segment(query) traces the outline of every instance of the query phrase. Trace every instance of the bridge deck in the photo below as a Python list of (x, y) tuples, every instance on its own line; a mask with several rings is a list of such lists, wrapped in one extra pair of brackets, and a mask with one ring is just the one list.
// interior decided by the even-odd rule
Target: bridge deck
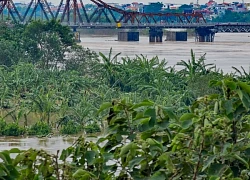
[[(137, 24), (125, 23), (121, 23), (119, 29), (147, 29), (152, 28), (173, 29), (187, 29), (204, 28), (208, 28), (215, 31), (216, 32), (221, 33), (225, 32), (232, 33), (241, 33), (239, 32), (249, 33), (250, 31), (250, 23), (191, 23), (193, 24), (185, 23), (157, 23), (153, 24), (147, 23)], [(72, 24), (68, 23), (70, 24), (64, 24), (73, 27), (71, 28), (91, 29), (91, 28), (96, 29), (113, 29), (118, 28), (116, 23), (80, 23), (77, 25)]]

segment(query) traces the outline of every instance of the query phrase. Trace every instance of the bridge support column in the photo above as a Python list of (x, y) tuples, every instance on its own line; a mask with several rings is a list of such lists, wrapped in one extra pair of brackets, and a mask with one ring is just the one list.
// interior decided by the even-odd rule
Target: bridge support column
[(149, 33), (149, 42), (162, 42), (163, 32), (163, 30), (161, 29), (154, 28), (150, 28)]
[(197, 28), (195, 29), (196, 33), (195, 41), (198, 42), (214, 42), (214, 39), (215, 33), (214, 29), (204, 28)]
[(168, 31), (166, 34), (166, 40), (164, 41), (187, 41), (187, 33), (186, 31), (182, 32)]
[(81, 43), (80, 36), (80, 31), (79, 33), (75, 27), (74, 26), (73, 30), (75, 41), (79, 43), (80, 41)]
[(139, 32), (135, 31), (122, 31), (118, 32), (118, 41), (139, 41)]

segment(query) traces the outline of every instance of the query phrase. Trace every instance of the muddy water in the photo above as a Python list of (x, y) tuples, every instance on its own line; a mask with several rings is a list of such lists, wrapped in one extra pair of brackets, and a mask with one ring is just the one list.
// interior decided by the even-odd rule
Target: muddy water
[[(56, 136), (39, 138), (37, 137), (0, 137), (0, 151), (5, 150), (9, 150), (13, 148), (18, 148), (22, 150), (27, 150), (31, 148), (36, 149), (41, 149), (45, 150), (50, 153), (56, 154), (57, 150), (60, 150), (60, 152), (64, 149), (65, 149), (72, 145), (77, 141), (78, 137), (82, 135), (82, 136), (86, 137), (87, 140), (90, 141), (96, 142), (97, 137), (96, 139), (94, 136), (88, 137), (84, 135), (80, 134), (73, 136)], [(96, 134), (96, 136), (101, 136), (101, 134)]]
[[(177, 64), (175, 63), (181, 60), (186, 60), (190, 59), (190, 50), (192, 48), (198, 57), (206, 53), (207, 63), (214, 63), (225, 72), (232, 72), (232, 66), (238, 67), (243, 66), (247, 71), (250, 64), (249, 55), (250, 57), (250, 34), (234, 34), (216, 34), (215, 42), (211, 43), (196, 43), (193, 38), (189, 38), (187, 42), (173, 42), (153, 43), (148, 43), (148, 37), (140, 37), (140, 42), (120, 42), (116, 41), (117, 37), (116, 36), (108, 37), (88, 37), (81, 35), (82, 45), (98, 52), (100, 51), (107, 55), (111, 46), (113, 49), (113, 54), (121, 52), (121, 56), (126, 57), (124, 56), (134, 57), (141, 54), (145, 55), (150, 58), (157, 55), (161, 59), (166, 59), (171, 66)], [(77, 137), (71, 137), (33, 138), (8, 138), (0, 137), (0, 151), (17, 147), (24, 150), (31, 148), (44, 149), (51, 153), (56, 153), (57, 150), (61, 150), (66, 148), (73, 144)]]
[(215, 37), (215, 42), (209, 43), (201, 43), (195, 42), (194, 37), (188, 38), (188, 42), (175, 42), (165, 41), (161, 43), (148, 43), (148, 37), (144, 36), (140, 37), (140, 42), (122, 42), (116, 41), (118, 36), (106, 37), (88, 37), (81, 33), (81, 45), (97, 52), (101, 52), (107, 55), (111, 46), (113, 49), (113, 54), (121, 52), (121, 57), (129, 56), (130, 57), (134, 57), (141, 54), (145, 55), (149, 58), (157, 56), (161, 59), (166, 59), (171, 66), (175, 65), (178, 61), (182, 60), (186, 60), (190, 59), (190, 50), (193, 49), (197, 57), (199, 57), (206, 53), (206, 63), (213, 63), (217, 65), (217, 67), (228, 73), (232, 71), (232, 65), (238, 68), (242, 66), (248, 71), (250, 64), (250, 58), (249, 60), (250, 52), (249, 50), (250, 46), (250, 33), (218, 33)]
[(38, 149), (43, 149), (50, 153), (54, 153), (54, 154), (59, 150), (65, 149), (73, 144), (77, 139), (77, 137), (61, 137), (41, 138), (29, 137), (23, 138), (5, 137), (1, 137), (0, 140), (0, 151), (4, 150), (8, 150), (14, 148), (19, 148), (23, 150), (26, 150), (31, 148)]

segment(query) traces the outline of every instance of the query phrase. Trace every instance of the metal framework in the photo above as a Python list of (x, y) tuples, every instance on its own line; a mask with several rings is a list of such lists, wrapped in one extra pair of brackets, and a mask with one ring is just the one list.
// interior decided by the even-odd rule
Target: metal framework
[[(35, 12), (36, 12), (38, 7), (40, 6), (41, 10), (41, 15), (45, 15), (46, 20), (53, 19), (54, 17), (54, 16), (51, 10), (49, 5), (48, 4), (47, 0), (38, 0), (34, 2), (34, 0), (31, 0), (31, 1), (28, 7), (25, 12), (23, 17), (22, 22), (27, 22), (31, 21), (31, 20), (34, 16)], [(32, 11), (31, 12), (31, 8), (32, 4), (34, 7)], [(30, 15), (27, 18), (27, 16), (29, 13)], [(28, 18), (27, 20), (25, 19)]]
[(101, 0), (90, 0), (97, 6), (92, 12), (88, 14), (82, 0), (61, 0), (57, 10), (53, 13), (47, 1), (48, 0), (31, 0), (24, 14), (20, 14), (13, 1), (14, 0), (0, 0), (0, 17), (4, 18), (4, 14), (7, 15), (7, 19), (11, 19), (15, 22), (27, 23), (33, 19), (36, 19), (38, 10), (43, 20), (57, 19), (73, 27), (88, 28), (117, 28), (118, 23), (122, 24), (122, 28), (192, 28), (207, 28), (216, 32), (225, 32), (232, 33), (245, 32), (250, 33), (250, 23), (219, 23), (215, 24), (207, 23), (201, 13), (151, 13), (129, 12), (109, 5)]
[(221, 24), (217, 24), (215, 27), (217, 31), (217, 32), (224, 33), (249, 33), (250, 31), (250, 23), (232, 23), (234, 24), (230, 23), (226, 23)]
[(11, 17), (15, 22), (17, 21), (21, 21), (23, 20), (14, 3), (12, 0), (0, 0), (0, 13), (2, 16), (3, 19), (3, 15), (5, 8), (8, 11), (8, 19), (10, 18), (9, 16), (11, 16)]
[[(86, 22), (90, 22), (84, 5), (82, 1), (83, 0), (79, 0), (80, 2), (80, 6), (82, 7), (78, 7), (78, 3), (77, 0), (66, 0), (66, 3), (64, 9), (63, 7), (63, 12), (61, 17), (60, 18), (61, 22), (67, 22), (69, 24), (73, 23), (73, 25), (78, 25), (79, 23), (83, 23), (83, 17), (84, 15)], [(55, 18), (58, 19), (59, 17), (59, 13), (62, 8), (62, 7), (64, 0), (61, 0), (57, 10), (56, 13)], [(70, 15), (72, 12), (73, 14), (73, 19), (71, 22)], [(80, 13), (83, 13), (83, 15), (82, 14)], [(65, 18), (66, 15), (66, 20)]]
[(79, 25), (85, 23), (116, 23), (137, 24), (148, 23), (146, 24), (167, 23), (181, 23), (185, 24), (202, 23), (206, 23), (205, 19), (201, 13), (192, 13), (188, 14), (180, 13), (150, 13), (130, 12), (111, 6), (107, 4), (101, 0), (90, 0), (97, 6), (91, 14), (87, 14), (87, 12), (83, 3), (82, 0), (61, 0), (57, 10), (56, 10), (55, 14), (52, 12), (47, 0), (31, 0), (24, 14), (22, 15), (19, 13), (12, 0), (0, 0), (0, 13), (3, 17), (4, 10), (6, 9), (11, 16), (12, 20), (16, 22), (28, 22), (35, 18), (36, 18), (36, 12), (38, 11), (38, 7), (40, 7), (41, 15), (45, 17), (45, 20), (54, 19), (60, 19), (62, 23), (63, 21), (70, 25)]
[(94, 15), (97, 18), (93, 19), (94, 23), (102, 21), (101, 20), (101, 15), (104, 15), (106, 18), (106, 22), (125, 23), (137, 24), (150, 23), (155, 24), (160, 22), (165, 23), (183, 23), (187, 24), (196, 23), (206, 23), (202, 13), (150, 13), (132, 12), (128, 12), (109, 5), (104, 2), (101, 0), (90, 0), (97, 5), (98, 9), (92, 15), (90, 19), (92, 19)]

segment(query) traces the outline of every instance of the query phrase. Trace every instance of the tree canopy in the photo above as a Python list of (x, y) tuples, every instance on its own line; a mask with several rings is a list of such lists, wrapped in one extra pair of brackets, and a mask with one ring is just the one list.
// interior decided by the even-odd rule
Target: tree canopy
[(69, 27), (61, 25), (59, 21), (52, 20), (50, 21), (34, 21), (26, 25), (15, 24), (10, 26), (4, 23), (0, 24), (0, 34), (1, 46), (0, 63), (7, 66), (15, 65), (20, 61), (27, 62), (35, 64), (39, 64), (44, 68), (48, 68), (51, 64), (55, 65), (60, 62), (63, 61), (65, 53), (69, 47), (76, 45), (73, 34)]

